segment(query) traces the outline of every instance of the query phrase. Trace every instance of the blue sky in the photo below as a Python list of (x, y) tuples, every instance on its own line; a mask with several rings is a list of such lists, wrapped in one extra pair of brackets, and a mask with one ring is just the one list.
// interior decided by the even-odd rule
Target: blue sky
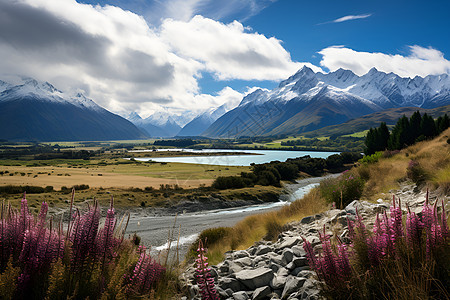
[(386, 72), (393, 72), (404, 77), (449, 73), (450, 38), (450, 1), (310, 1), (288, 0), (126, 0), (79, 1), (71, 0), (0, 0), (0, 56), (4, 58), (0, 63), (0, 77), (8, 78), (14, 75), (28, 76), (51, 82), (64, 91), (81, 91), (106, 108), (123, 115), (135, 110), (144, 116), (159, 110), (167, 110), (180, 115), (186, 110), (200, 111), (223, 104), (231, 107), (237, 105), (244, 95), (258, 87), (272, 88), (306, 64), (314, 70), (326, 72), (342, 67), (361, 75), (373, 67)]

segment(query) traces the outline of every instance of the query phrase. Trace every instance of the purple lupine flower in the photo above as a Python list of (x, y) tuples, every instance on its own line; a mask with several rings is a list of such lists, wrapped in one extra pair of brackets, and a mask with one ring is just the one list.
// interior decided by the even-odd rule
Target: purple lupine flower
[(308, 242), (303, 236), (301, 237), (303, 240), (303, 249), (305, 250), (308, 263), (311, 268), (317, 272), (318, 268), (318, 261), (315, 255), (314, 251), (310, 242)]
[(114, 237), (114, 231), (116, 224), (115, 213), (113, 205), (113, 198), (111, 197), (110, 207), (107, 212), (105, 223), (103, 228), (99, 230), (98, 235), (97, 250), (99, 254), (103, 256), (103, 266), (107, 258), (111, 258), (115, 255), (113, 254), (114, 248), (121, 242)]
[(422, 232), (424, 225), (419, 219), (415, 213), (410, 211), (409, 206), (406, 221), (406, 239), (408, 244), (411, 249), (417, 248), (421, 246), (421, 242)]
[(88, 257), (95, 257), (97, 248), (95, 243), (98, 230), (100, 214), (97, 202), (95, 200), (94, 207), (89, 209), (82, 217), (78, 211), (74, 221), (74, 229), (71, 233), (70, 239), (72, 243), (72, 266), (75, 272), (83, 270), (83, 267)]
[(450, 237), (450, 235), (447, 221), (446, 216), (445, 208), (443, 199), (442, 201), (442, 205), (441, 220), (441, 225), (442, 235), (444, 239), (446, 239)]
[(215, 287), (214, 283), (214, 279), (211, 275), (211, 270), (208, 266), (207, 258), (206, 254), (207, 250), (203, 246), (201, 239), (197, 250), (198, 254), (198, 258), (196, 259), (197, 267), (196, 272), (197, 270), (197, 283), (200, 289), (201, 297), (204, 300), (212, 300), (219, 299)]
[(339, 240), (338, 249), (338, 259), (337, 257), (338, 272), (341, 278), (341, 280), (347, 280), (351, 275), (351, 268), (349, 260), (349, 254), (348, 256), (347, 246), (344, 244)]
[(140, 293), (144, 293), (148, 292), (151, 288), (160, 278), (165, 271), (165, 268), (158, 263), (149, 256), (146, 255), (146, 248), (142, 246), (139, 248), (141, 253), (138, 261), (135, 266), (131, 275), (126, 281), (127, 287), (128, 292)]

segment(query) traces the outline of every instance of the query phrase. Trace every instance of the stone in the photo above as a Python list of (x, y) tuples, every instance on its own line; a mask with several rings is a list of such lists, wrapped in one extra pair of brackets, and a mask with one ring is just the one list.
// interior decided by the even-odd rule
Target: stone
[(244, 258), (235, 259), (234, 262), (235, 263), (243, 267), (248, 266), (252, 266), (253, 264), (253, 262), (250, 257), (242, 257)]
[(302, 246), (293, 246), (291, 249), (294, 255), (298, 257), (302, 257), (306, 256), (306, 252), (303, 248)]
[(304, 266), (302, 267), (298, 267), (292, 270), (291, 273), (292, 275), (300, 277), (305, 277), (298, 275), (303, 271), (308, 270), (311, 268), (308, 266)]
[(256, 289), (253, 293), (252, 299), (254, 300), (258, 300), (267, 299), (271, 293), (271, 291), (270, 287), (266, 286), (265, 287), (261, 287)]
[(238, 272), (242, 270), (243, 268), (244, 267), (239, 264), (233, 261), (230, 261), (229, 264), (229, 273), (232, 273), (233, 274)]
[[(269, 266), (270, 269), (275, 273), (279, 271), (281, 269), (279, 268), (283, 268), (278, 264), (274, 263), (270, 263)], [(267, 264), (266, 265), (267, 267)]]
[(287, 269), (282, 267), (282, 268), (279, 269), (277, 273), (277, 276), (282, 276), (287, 277), (289, 275), (289, 271)]
[(245, 250), (239, 250), (241, 251), (236, 251), (232, 252), (231, 257), (232, 255), (233, 259), (236, 259), (248, 257), (250, 256), (248, 252)]
[(315, 216), (309, 216), (302, 218), (300, 222), (302, 224), (308, 224), (314, 221), (315, 220)]
[(227, 277), (223, 277), (218, 280), (218, 286), (223, 289), (225, 290), (230, 289), (233, 291), (238, 291), (242, 289), (243, 288), (240, 282), (237, 280), (233, 278)]
[(234, 300), (245, 300), (249, 299), (249, 298), (246, 292), (244, 291), (240, 291), (233, 293), (233, 295), (232, 296)]
[(297, 237), (289, 237), (285, 239), (284, 240), (277, 248), (281, 249), (290, 248), (295, 245), (297, 245), (300, 241), (301, 239)]
[(252, 270), (243, 270), (235, 274), (236, 279), (240, 282), (246, 287), (250, 290), (254, 290), (257, 288), (269, 285), (274, 275), (271, 269), (263, 267)]
[(269, 262), (271, 263), (275, 263), (279, 265), (286, 265), (283, 262), (282, 255), (278, 255), (274, 253), (273, 253), (269, 255)]
[(284, 287), (281, 298), (283, 299), (287, 299), (289, 296), (291, 294), (299, 290), (303, 285), (307, 279), (306, 278), (292, 277), (291, 277), (287, 279), (287, 280)]
[(231, 295), (227, 295), (229, 294), (223, 289), (219, 287), (216, 287), (216, 290), (220, 297), (221, 298), (227, 298)]
[(286, 281), (286, 277), (282, 276), (279, 276), (275, 275), (271, 281), (270, 283), (270, 287), (274, 290), (282, 290), (284, 287)]
[(289, 249), (284, 249), (281, 255), (282, 255), (282, 259), (283, 265), (286, 265), (293, 260), (294, 255), (292, 251)]
[(272, 252), (272, 248), (266, 245), (259, 245), (255, 253), (256, 256), (259, 256), (267, 253)]

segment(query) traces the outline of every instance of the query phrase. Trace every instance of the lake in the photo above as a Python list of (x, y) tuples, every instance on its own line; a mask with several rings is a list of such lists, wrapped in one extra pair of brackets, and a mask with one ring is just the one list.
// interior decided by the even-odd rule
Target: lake
[[(285, 161), (289, 158), (296, 158), (308, 155), (314, 158), (326, 158), (333, 154), (339, 154), (339, 152), (299, 151), (267, 150), (243, 150), (221, 149), (205, 149), (201, 150), (183, 149), (172, 149), (169, 151), (181, 151), (199, 153), (222, 152), (245, 152), (250, 153), (245, 155), (228, 155), (206, 156), (192, 156), (170, 157), (163, 157), (135, 158), (136, 160), (143, 161), (147, 161), (151, 160), (157, 162), (172, 162), (213, 165), (232, 166), (248, 166), (252, 163), (259, 164), (275, 161)], [(146, 152), (144, 151), (133, 151), (136, 152)]]

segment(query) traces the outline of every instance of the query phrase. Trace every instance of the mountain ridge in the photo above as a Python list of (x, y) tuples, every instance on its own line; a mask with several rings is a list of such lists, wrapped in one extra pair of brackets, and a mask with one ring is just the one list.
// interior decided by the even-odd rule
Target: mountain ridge
[(21, 84), (16, 85), (10, 84), (0, 84), (2, 89), (0, 93), (0, 138), (8, 140), (22, 141), (26, 140), (49, 141), (75, 141), (140, 139), (147, 137), (130, 122), (119, 116), (108, 111), (80, 93), (73, 95), (66, 94), (56, 88), (48, 82), (42, 82), (32, 79), (27, 79)]
[(213, 123), (202, 135), (209, 137), (228, 137), (291, 134), (297, 134), (344, 122), (368, 114), (390, 108), (410, 106), (432, 108), (450, 104), (450, 79), (448, 74), (436, 75), (429, 75), (425, 77), (403, 78), (393, 73), (383, 73), (374, 68), (360, 77), (349, 70), (340, 69), (329, 73), (316, 72), (305, 66), (287, 79), (280, 82), (277, 88), (270, 91), (259, 89), (243, 98), (239, 106), (225, 114)]

